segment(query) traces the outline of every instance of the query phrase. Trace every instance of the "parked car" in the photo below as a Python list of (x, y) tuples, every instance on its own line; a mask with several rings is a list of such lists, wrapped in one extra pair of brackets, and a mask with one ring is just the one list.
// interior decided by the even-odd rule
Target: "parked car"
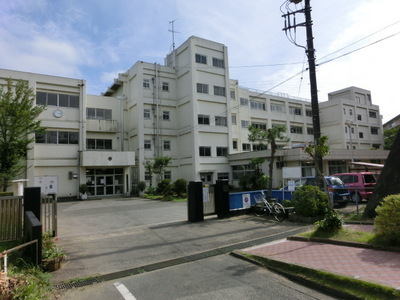
[[(350, 193), (346, 186), (338, 177), (330, 176), (324, 176), (327, 184), (328, 191), (335, 206), (345, 207), (350, 199)], [(294, 181), (295, 189), (296, 189), (304, 185), (308, 185), (317, 186), (317, 182), (316, 177), (304, 177)], [(287, 185), (283, 190), (288, 190)]]
[(351, 200), (355, 202), (362, 201), (362, 199), (368, 200), (373, 192), (375, 186), (377, 181), (373, 173), (369, 172), (360, 172), (358, 173), (340, 173), (332, 175), (337, 177), (341, 179), (346, 185), (349, 188)]

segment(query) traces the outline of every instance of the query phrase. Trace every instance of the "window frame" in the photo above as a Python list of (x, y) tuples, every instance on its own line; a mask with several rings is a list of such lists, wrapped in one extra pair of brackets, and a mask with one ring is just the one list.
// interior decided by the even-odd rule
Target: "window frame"
[(210, 125), (210, 117), (209, 115), (199, 114), (198, 117), (198, 124), (201, 125)]
[(211, 146), (199, 146), (199, 156), (204, 157), (211, 157)]
[(202, 54), (196, 53), (195, 56), (195, 62), (198, 63), (203, 64), (207, 64), (207, 56)]

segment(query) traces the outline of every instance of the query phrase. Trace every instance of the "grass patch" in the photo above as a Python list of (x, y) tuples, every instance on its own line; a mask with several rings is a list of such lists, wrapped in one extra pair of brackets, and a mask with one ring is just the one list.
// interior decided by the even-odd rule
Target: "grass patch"
[(374, 233), (359, 231), (343, 228), (334, 233), (318, 231), (307, 232), (299, 234), (299, 236), (310, 238), (320, 238), (336, 240), (351, 242), (364, 243), (369, 244), (374, 239), (376, 234)]
[(91, 276), (88, 277), (84, 278), (80, 277), (74, 278), (69, 280), (67, 283), (71, 284), (78, 283), (94, 279), (95, 278), (97, 277)]
[(308, 283), (318, 288), (325, 290), (336, 291), (339, 295), (344, 293), (362, 299), (375, 299), (379, 300), (394, 299), (400, 299), (400, 292), (392, 288), (347, 277), (307, 268), (295, 265), (283, 263), (278, 261), (272, 260), (266, 258), (240, 253), (244, 257), (256, 262), (260, 265), (271, 269), (288, 277), (296, 279), (302, 283)]
[(185, 198), (175, 198), (171, 201), (176, 202), (186, 202), (187, 200), (186, 196)]

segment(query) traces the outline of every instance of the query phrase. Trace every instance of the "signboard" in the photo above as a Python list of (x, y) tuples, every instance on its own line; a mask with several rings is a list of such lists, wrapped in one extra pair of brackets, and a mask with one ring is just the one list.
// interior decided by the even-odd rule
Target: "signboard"
[(209, 189), (208, 185), (207, 185), (203, 187), (203, 201), (204, 203), (209, 202)]
[(288, 191), (295, 191), (295, 181), (291, 180), (289, 180), (288, 183)]
[(49, 176), (46, 176), (42, 177), (35, 177), (34, 182), (35, 182), (35, 186), (37, 186), (41, 187), (41, 193), (46, 194), (57, 194), (58, 190), (58, 179), (57, 177)]
[(251, 201), (250, 194), (243, 194), (242, 197), (243, 208), (246, 209), (251, 207)]
[(291, 178), (289, 179), (297, 178), (301, 178), (301, 167), (283, 167), (282, 171), (283, 177), (284, 178)]

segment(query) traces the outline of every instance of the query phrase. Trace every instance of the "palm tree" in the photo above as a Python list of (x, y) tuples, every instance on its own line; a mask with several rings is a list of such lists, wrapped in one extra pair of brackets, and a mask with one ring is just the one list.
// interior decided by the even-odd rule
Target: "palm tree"
[(272, 189), (273, 167), (275, 159), (275, 154), (277, 149), (277, 145), (276, 141), (278, 140), (285, 141), (289, 141), (289, 138), (286, 136), (284, 134), (287, 130), (285, 125), (278, 125), (273, 127), (266, 130), (254, 127), (252, 124), (249, 128), (250, 134), (249, 132), (248, 140), (252, 142), (257, 141), (261, 143), (266, 142), (271, 145), (271, 156), (269, 162), (269, 177), (268, 186), (267, 199), (270, 200), (272, 196)]

